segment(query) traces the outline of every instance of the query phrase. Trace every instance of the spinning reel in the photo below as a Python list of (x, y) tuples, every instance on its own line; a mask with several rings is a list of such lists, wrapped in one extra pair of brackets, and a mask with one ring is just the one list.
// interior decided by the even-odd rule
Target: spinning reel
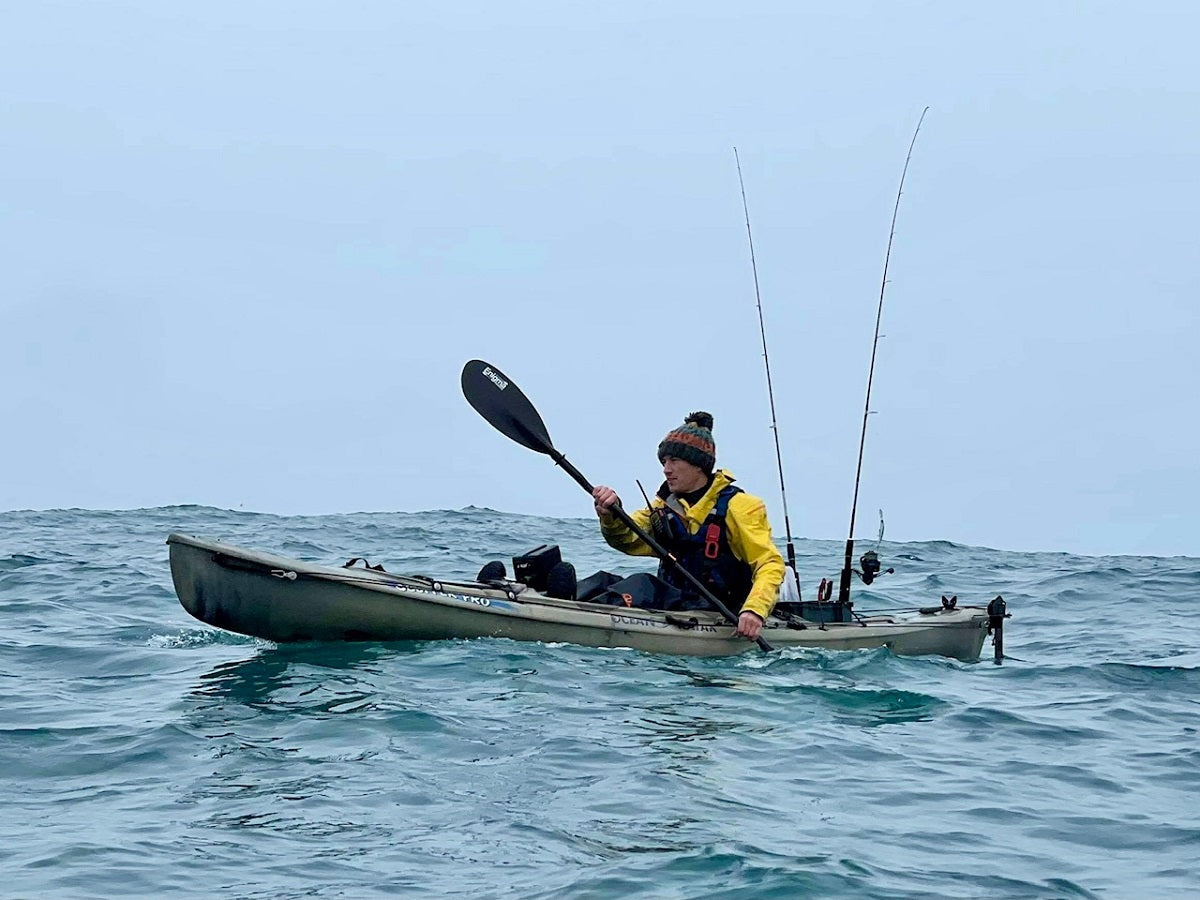
[(861, 556), (859, 561), (861, 568), (853, 570), (860, 578), (864, 585), (869, 585), (877, 578), (884, 574), (894, 574), (894, 568), (889, 567), (884, 571), (875, 550), (868, 550)]

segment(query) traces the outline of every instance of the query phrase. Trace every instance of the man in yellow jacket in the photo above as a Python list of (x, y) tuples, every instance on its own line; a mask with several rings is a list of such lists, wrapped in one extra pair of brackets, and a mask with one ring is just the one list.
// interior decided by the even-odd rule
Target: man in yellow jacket
[[(689, 414), (683, 425), (670, 431), (658, 446), (657, 454), (666, 479), (650, 506), (630, 515), (640, 528), (648, 532), (737, 616), (737, 634), (755, 641), (776, 601), (785, 572), (783, 559), (773, 542), (763, 500), (734, 486), (734, 477), (725, 470), (715, 470), (715, 444), (712, 437), (713, 417), (705, 411)], [(609, 510), (621, 500), (611, 487), (599, 485), (592, 492), (604, 539), (611, 547), (631, 555), (653, 555), (651, 548)], [(682, 591), (685, 601), (696, 607), (709, 605), (672, 564), (661, 562), (658, 576)]]

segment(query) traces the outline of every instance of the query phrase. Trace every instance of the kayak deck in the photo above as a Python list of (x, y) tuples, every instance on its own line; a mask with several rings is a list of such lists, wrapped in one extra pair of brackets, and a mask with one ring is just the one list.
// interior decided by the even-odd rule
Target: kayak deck
[[(173, 582), (181, 604), (190, 615), (217, 628), (279, 642), (436, 640), (504, 637), (516, 640), (571, 643), (596, 647), (625, 647), (659, 653), (706, 656), (742, 653), (755, 645), (735, 636), (731, 625), (717, 613), (704, 610), (672, 613), (553, 598), (514, 582), (499, 584), (399, 575), (373, 569), (323, 566), (220, 542), (173, 533), (167, 537)], [(766, 621), (762, 634), (775, 648), (800, 647), (847, 650), (885, 647), (900, 655), (940, 655), (969, 661), (978, 659), (989, 627), (985, 608), (966, 606), (948, 610), (935, 608), (902, 616), (866, 615), (846, 623), (789, 623), (773, 616)]]

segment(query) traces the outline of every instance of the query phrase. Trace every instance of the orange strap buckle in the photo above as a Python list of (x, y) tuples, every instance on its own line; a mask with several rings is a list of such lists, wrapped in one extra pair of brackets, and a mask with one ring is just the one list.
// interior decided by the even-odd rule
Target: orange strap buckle
[(714, 523), (709, 525), (706, 531), (705, 542), (705, 557), (711, 560), (715, 560), (719, 554), (720, 526)]

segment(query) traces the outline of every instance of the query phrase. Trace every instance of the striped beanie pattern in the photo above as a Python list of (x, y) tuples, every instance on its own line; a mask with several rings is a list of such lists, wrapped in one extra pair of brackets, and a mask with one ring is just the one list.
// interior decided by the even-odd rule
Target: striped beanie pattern
[(688, 414), (683, 425), (670, 431), (658, 446), (657, 453), (660, 464), (667, 455), (688, 462), (698, 467), (707, 474), (711, 474), (715, 465), (715, 444), (712, 436), (713, 418), (708, 412), (699, 411)]

